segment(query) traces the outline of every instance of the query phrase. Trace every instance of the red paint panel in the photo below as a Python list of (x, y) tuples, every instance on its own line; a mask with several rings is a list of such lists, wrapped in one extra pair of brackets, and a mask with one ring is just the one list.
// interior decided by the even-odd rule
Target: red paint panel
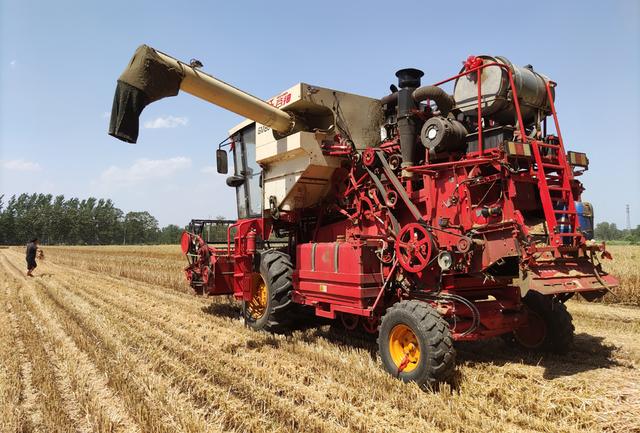
[(358, 242), (328, 242), (302, 244), (297, 246), (297, 267), (294, 277), (296, 288), (295, 301), (310, 305), (316, 305), (317, 313), (326, 317), (333, 316), (336, 308), (341, 307), (358, 311), (365, 309), (372, 304), (379, 292), (383, 282), (378, 258), (376, 257), (374, 248)]
[(214, 278), (210, 279), (207, 288), (207, 293), (210, 295), (218, 295), (233, 294), (233, 271), (234, 263), (233, 259), (225, 255), (221, 256), (212, 256)]

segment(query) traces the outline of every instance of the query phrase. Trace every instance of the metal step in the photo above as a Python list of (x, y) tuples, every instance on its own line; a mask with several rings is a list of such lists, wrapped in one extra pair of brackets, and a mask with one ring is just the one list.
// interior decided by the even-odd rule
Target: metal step
[(564, 170), (565, 168), (564, 166), (557, 164), (553, 164), (542, 162), (542, 164), (541, 164), (543, 168), (551, 168), (555, 170)]

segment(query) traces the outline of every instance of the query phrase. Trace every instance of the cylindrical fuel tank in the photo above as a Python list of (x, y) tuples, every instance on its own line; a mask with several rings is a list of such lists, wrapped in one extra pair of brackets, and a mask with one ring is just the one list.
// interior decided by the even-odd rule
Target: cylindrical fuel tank
[[(483, 55), (478, 57), (485, 63), (498, 63), (506, 66), (511, 70), (519, 100), (523, 123), (529, 125), (536, 121), (536, 113), (541, 109), (545, 114), (550, 112), (546, 88), (547, 77), (534, 71), (532, 67), (520, 67), (513, 64), (505, 57)], [(507, 70), (497, 66), (490, 66), (481, 69), (482, 115), (504, 124), (515, 124), (516, 114), (515, 107), (512, 101), (512, 97)], [(460, 110), (466, 115), (472, 117), (477, 117), (477, 72), (460, 77), (456, 80), (454, 90), (454, 99), (456, 103), (456, 108)]]

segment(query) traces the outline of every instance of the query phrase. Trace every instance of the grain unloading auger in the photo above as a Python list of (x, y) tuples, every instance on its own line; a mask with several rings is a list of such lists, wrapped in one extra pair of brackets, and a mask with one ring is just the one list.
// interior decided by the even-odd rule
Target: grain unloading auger
[[(398, 70), (398, 86), (380, 100), (300, 83), (264, 102), (210, 76), (195, 67), (142, 45), (119, 80), (109, 133), (126, 141), (136, 141), (138, 117), (146, 104), (177, 93), (181, 89), (248, 118), (229, 132), (235, 172), (226, 181), (237, 190), (238, 221), (228, 227), (226, 247), (210, 246), (201, 234), (206, 221), (200, 221), (193, 232), (185, 232), (181, 245), (190, 262), (185, 274), (196, 291), (212, 295), (232, 294), (242, 302), (246, 323), (255, 330), (284, 331), (302, 307), (321, 317), (338, 320), (350, 332), (360, 328), (377, 336), (383, 367), (401, 379), (429, 386), (449, 379), (454, 369), (454, 341), (484, 339), (498, 336), (531, 350), (567, 351), (573, 340), (573, 326), (564, 302), (578, 293), (588, 300), (598, 299), (618, 282), (602, 270), (598, 258), (609, 257), (603, 245), (589, 240), (593, 222), (591, 206), (581, 202), (582, 184), (577, 179), (589, 166), (585, 154), (565, 151), (554, 106), (555, 84), (529, 66), (521, 68), (501, 57), (469, 56), (459, 74), (434, 85), (421, 86), (422, 71), (411, 69)], [(222, 145), (217, 154), (219, 172), (227, 173), (227, 155)], [(276, 237), (287, 242), (283, 248), (271, 245)], [(453, 95), (440, 86), (453, 84)]]

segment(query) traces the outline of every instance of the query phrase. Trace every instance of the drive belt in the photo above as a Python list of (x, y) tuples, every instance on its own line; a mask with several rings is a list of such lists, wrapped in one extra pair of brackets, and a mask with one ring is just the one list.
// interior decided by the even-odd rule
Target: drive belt
[(393, 186), (400, 197), (416, 220), (420, 224), (427, 226), (428, 225), (415, 205), (410, 199), (406, 191), (386, 160), (382, 151), (378, 150), (376, 154), (382, 165), (383, 170), (386, 176)]
[[(364, 166), (365, 169), (373, 181), (378, 190), (384, 199), (387, 192), (378, 176), (374, 173), (368, 167)], [(390, 219), (392, 225), (392, 229), (394, 237), (398, 235), (400, 228), (399, 222), (393, 213), (389, 209), (388, 213), (387, 213)]]

